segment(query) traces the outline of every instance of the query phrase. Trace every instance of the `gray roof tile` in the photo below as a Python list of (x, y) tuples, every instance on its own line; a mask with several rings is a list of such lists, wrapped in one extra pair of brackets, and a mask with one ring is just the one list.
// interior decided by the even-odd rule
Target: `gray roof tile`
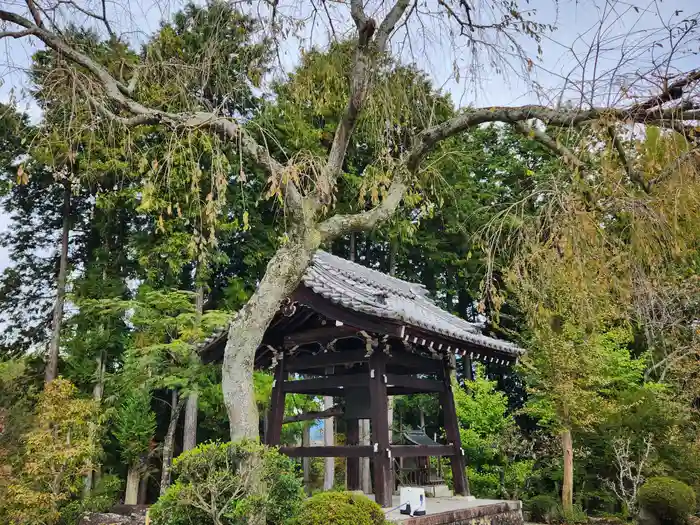
[(432, 301), (423, 285), (407, 282), (319, 250), (314, 257), (302, 280), (303, 284), (319, 295), (337, 304), (355, 311), (400, 322), (404, 324), (505, 353), (519, 355), (524, 351), (511, 343), (483, 335), (478, 324), (468, 322), (441, 309)]

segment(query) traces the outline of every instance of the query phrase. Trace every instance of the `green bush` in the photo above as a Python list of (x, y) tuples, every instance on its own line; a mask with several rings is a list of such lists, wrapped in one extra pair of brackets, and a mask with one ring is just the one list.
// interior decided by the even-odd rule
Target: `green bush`
[(293, 521), (293, 525), (384, 525), (386, 521), (381, 506), (364, 496), (347, 492), (323, 492), (315, 495), (304, 502), (297, 518)]
[(296, 515), (303, 499), (302, 485), (291, 460), (277, 451), (253, 442), (236, 443), (211, 443), (201, 445), (175, 459), (173, 467), (177, 480), (149, 511), (152, 525), (210, 525), (216, 522), (228, 525), (241, 525), (251, 523), (265, 523), (269, 525), (281, 525)]
[(695, 511), (696, 505), (696, 498), (695, 493), (691, 487), (680, 481), (666, 477), (658, 477), (648, 479), (639, 490), (638, 501), (640, 507), (657, 518), (663, 525), (675, 525), (687, 523), (689, 515)]
[(559, 503), (552, 512), (551, 521), (554, 522), (574, 525), (587, 523), (589, 520), (588, 516), (580, 504), (574, 504), (570, 511), (565, 511)]
[(60, 523), (67, 525), (76, 525), (84, 514), (92, 512), (105, 512), (118, 502), (118, 498), (122, 487), (122, 483), (119, 477), (115, 475), (103, 475), (88, 496), (71, 502), (64, 506), (61, 510), (61, 514)]
[(553, 497), (549, 495), (537, 495), (525, 502), (524, 506), (525, 510), (529, 512), (531, 521), (542, 523), (546, 523), (550, 522), (558, 506), (558, 501)]

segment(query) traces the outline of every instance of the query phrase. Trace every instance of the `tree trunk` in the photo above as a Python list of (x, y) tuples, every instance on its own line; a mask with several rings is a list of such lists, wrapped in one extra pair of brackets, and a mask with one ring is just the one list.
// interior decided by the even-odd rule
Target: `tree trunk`
[[(311, 471), (311, 458), (305, 457), (302, 459), (303, 479), (304, 489), (308, 495), (311, 495), (310, 479)], [(311, 424), (305, 424), (303, 428), (302, 437), (302, 447), (310, 447), (310, 434)]]
[(183, 452), (194, 449), (197, 444), (198, 407), (198, 392), (194, 389), (187, 397), (185, 408), (183, 439)]
[[(360, 472), (361, 488), (364, 494), (372, 494), (370, 463), (370, 457), (360, 458)], [(360, 429), (360, 445), (365, 446), (370, 446), (370, 422), (367, 418), (359, 421)]]
[(45, 372), (45, 382), (47, 383), (56, 378), (57, 374), (59, 350), (60, 338), (64, 309), (67, 274), (71, 204), (71, 187), (69, 181), (65, 181), (64, 184), (62, 230), (60, 253), (59, 272), (57, 277), (56, 298), (54, 306), (50, 341), (48, 351), (47, 362)]
[[(333, 489), (335, 478), (335, 458), (331, 457), (327, 457), (325, 460), (324, 481), (323, 487), (326, 492)], [(324, 422), (324, 445), (328, 447), (330, 446), (334, 446), (334, 418), (326, 418)], [(324, 396), (324, 409), (331, 409), (334, 405), (333, 397), (329, 396)]]
[(256, 291), (230, 324), (222, 370), (222, 385), (230, 426), (231, 441), (239, 441), (243, 439), (259, 439), (259, 419), (253, 388), (253, 370), (255, 353), (270, 322), (278, 310), (283, 300), (295, 290), (314, 253), (320, 244), (320, 235), (314, 231), (297, 238), (293, 235), (290, 240), (279, 249), (271, 259)]
[(564, 465), (562, 492), (562, 507), (565, 512), (571, 512), (573, 508), (573, 446), (571, 432), (568, 428), (562, 432), (561, 437)]
[[(198, 391), (194, 389), (188, 395), (185, 407), (183, 438), (183, 451), (187, 451), (196, 447), (197, 443), (198, 407)], [(204, 297), (204, 289), (202, 285), (198, 285), (196, 295), (196, 305), (195, 312), (198, 323), (203, 313)]]
[(135, 505), (138, 503), (139, 485), (141, 475), (140, 473), (140, 465), (132, 465), (128, 471), (124, 505)]
[[(101, 350), (96, 361), (96, 380), (93, 389), (93, 398), (99, 406), (103, 397), (106, 368), (106, 357)], [(92, 470), (87, 473), (84, 480), (84, 488), (83, 492), (84, 496), (88, 496), (94, 486), (96, 481), (100, 478), (99, 466), (94, 470)]]
[(149, 475), (145, 474), (147, 475), (142, 475), (139, 484), (137, 503), (139, 505), (144, 505), (147, 499), (148, 485)]
[(171, 415), (169, 424), (163, 444), (161, 477), (160, 488), (160, 495), (163, 495), (169, 486), (171, 481), (171, 472), (174, 444), (174, 439), (180, 414), (185, 402), (185, 398), (178, 399), (177, 391), (173, 390), (171, 404)]

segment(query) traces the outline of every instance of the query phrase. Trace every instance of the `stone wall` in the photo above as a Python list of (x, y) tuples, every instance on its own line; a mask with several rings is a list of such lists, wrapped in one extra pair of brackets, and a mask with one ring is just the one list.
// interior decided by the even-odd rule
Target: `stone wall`
[(400, 522), (400, 525), (523, 525), (522, 504), (518, 501), (504, 501), (504, 502), (461, 509), (423, 516), (410, 518)]

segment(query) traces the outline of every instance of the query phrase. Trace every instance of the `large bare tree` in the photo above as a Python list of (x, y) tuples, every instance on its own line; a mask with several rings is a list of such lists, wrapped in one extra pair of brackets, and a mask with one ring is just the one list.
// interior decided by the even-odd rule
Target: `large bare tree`
[[(649, 32), (643, 37), (629, 33), (626, 38), (606, 36), (603, 19), (616, 13), (605, 13), (584, 57), (572, 47), (579, 74), (560, 75), (567, 88), (550, 103), (507, 107), (467, 107), (452, 118), (411, 134), (408, 147), (393, 161), (384, 193), (375, 205), (355, 214), (333, 213), (334, 195), (353, 133), (371, 95), (386, 54), (406, 58), (407, 48), (415, 52), (419, 35), (432, 35), (431, 45), (461, 46), (470, 57), (479, 57), (507, 75), (526, 74), (536, 65), (518, 38), (540, 41), (548, 26), (531, 21), (533, 12), (521, 11), (515, 0), (438, 0), (435, 4), (414, 0), (328, 2), (323, 0), (300, 4), (312, 13), (304, 17), (312, 34), (317, 20), (323, 19), (331, 37), (354, 39), (354, 54), (349, 75), (349, 96), (326, 157), (309, 168), (309, 163), (282, 162), (273, 157), (264, 143), (256, 141), (242, 122), (203, 105), (181, 112), (172, 112), (141, 102), (135, 94), (141, 76), (148, 74), (137, 69), (126, 78), (119, 77), (64, 37), (58, 10), (66, 7), (100, 23), (108, 34), (114, 35), (105, 2), (66, 0), (25, 0), (24, 5), (0, 9), (0, 39), (36, 39), (76, 69), (83, 90), (75, 95), (94, 110), (97, 124), (132, 129), (141, 126), (159, 126), (178, 133), (205, 131), (223, 141), (236, 144), (242, 153), (269, 173), (270, 192), (282, 200), (287, 218), (286, 241), (276, 250), (254, 295), (231, 320), (223, 365), (223, 389), (230, 422), (231, 440), (258, 437), (258, 416), (253, 390), (253, 359), (265, 331), (283, 300), (295, 290), (315, 251), (325, 243), (354, 231), (369, 230), (391, 218), (435, 151), (445, 139), (486, 123), (504, 123), (541, 142), (562, 160), (562, 175), (569, 178), (588, 169), (586, 151), (566, 146), (561, 133), (597, 123), (606, 127), (631, 180), (637, 181), (642, 192), (653, 191), (654, 181), (669, 167), (652, 174), (637, 173), (633, 151), (628, 151), (621, 135), (638, 124), (653, 124), (682, 134), (695, 143), (694, 119), (700, 106), (692, 95), (700, 75), (700, 70), (689, 68), (683, 72), (670, 66), (698, 25), (691, 17), (663, 27), (669, 33)], [(278, 28), (294, 17), (295, 9), (284, 12), (275, 0), (262, 6), (270, 18), (270, 36), (274, 38)], [(643, 70), (634, 65), (644, 53), (654, 49), (662, 38), (673, 48), (663, 55), (653, 54)], [(613, 66), (602, 60), (602, 50), (615, 47), (621, 51)], [(340, 29), (344, 19), (352, 24)], [(466, 73), (479, 70), (474, 64)], [(579, 100), (571, 104), (573, 92)]]

